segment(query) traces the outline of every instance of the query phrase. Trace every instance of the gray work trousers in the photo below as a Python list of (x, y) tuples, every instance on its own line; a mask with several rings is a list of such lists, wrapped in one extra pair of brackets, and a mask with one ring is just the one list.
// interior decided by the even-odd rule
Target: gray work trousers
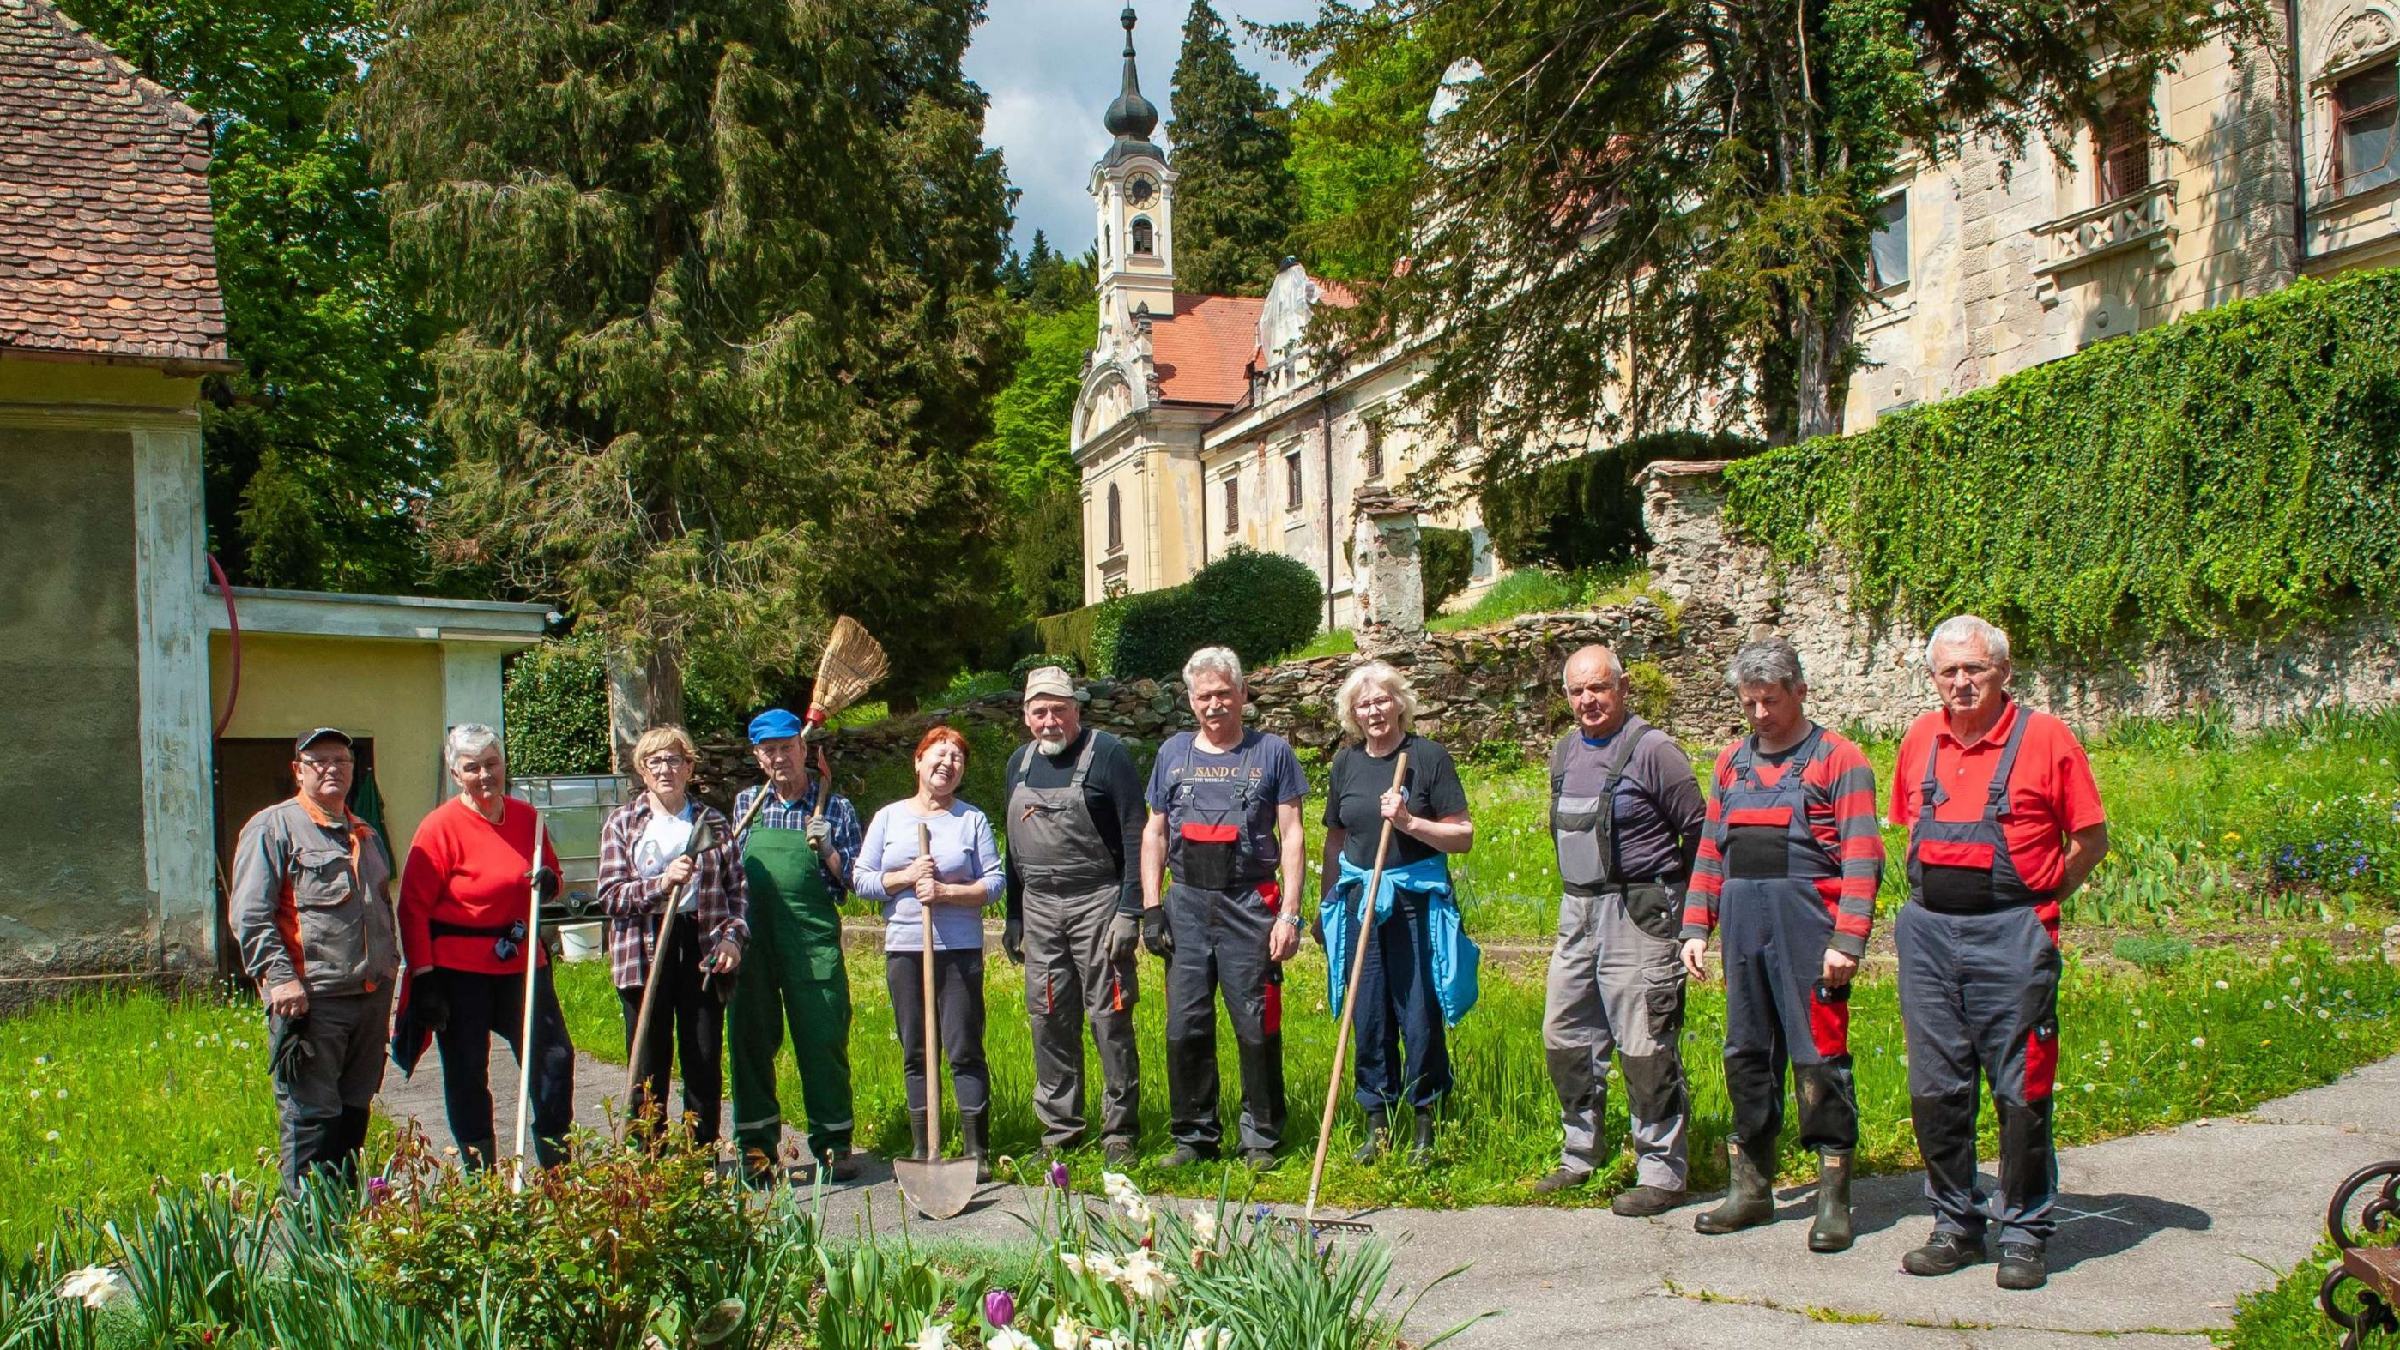
[(281, 1122), (282, 1172), (287, 1193), (297, 1195), (303, 1176), (312, 1171), (353, 1172), (367, 1133), (371, 1102), (381, 1085), (393, 996), (390, 982), (373, 991), (341, 995), (311, 993), (308, 1012), (294, 1019), (268, 1014), (271, 1074)]
[(1110, 961), (1107, 936), (1118, 911), (1119, 887), (1112, 881), (1083, 895), (1050, 895), (1028, 887), (1023, 896), (1025, 995), (1031, 1026), (1036, 1076), (1033, 1104), (1048, 1148), (1070, 1147), (1085, 1131), (1083, 1028), (1088, 1017), (1103, 1072), (1102, 1139), (1132, 1143), (1139, 1137), (1139, 1060), (1132, 1014), (1137, 992), (1134, 960)]
[(1681, 1190), (1688, 1176), (1688, 1089), (1679, 1049), (1686, 983), (1675, 942), (1645, 933), (1630, 919), (1622, 894), (1562, 897), (1558, 935), (1548, 974), (1543, 1034), (1548, 1069), (1561, 1104), (1564, 1169), (1588, 1173), (1597, 1168), (1611, 1053), (1621, 1056), (1627, 1087), (1637, 1184)]

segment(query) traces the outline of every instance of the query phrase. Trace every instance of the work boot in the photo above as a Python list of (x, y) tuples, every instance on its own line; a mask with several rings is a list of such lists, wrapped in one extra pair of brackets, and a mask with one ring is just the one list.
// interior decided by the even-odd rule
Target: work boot
[(1369, 1110), (1365, 1139), (1353, 1155), (1355, 1163), (1372, 1164), (1390, 1148), (1391, 1111), (1387, 1106)]
[(1811, 1252), (1834, 1253), (1848, 1250), (1853, 1240), (1850, 1204), (1850, 1185), (1852, 1173), (1852, 1153), (1848, 1150), (1824, 1150), (1821, 1154), (1820, 1180), (1818, 1185), (1816, 1215), (1809, 1232), (1807, 1245)]
[(1985, 1259), (1982, 1240), (1951, 1232), (1937, 1230), (1923, 1246), (1904, 1254), (1901, 1264), (1904, 1272), (1916, 1276), (1935, 1276), (1946, 1275)]
[(1574, 1169), (1563, 1163), (1535, 1182), (1531, 1190), (1538, 1195), (1547, 1195), (1582, 1185), (1589, 1181), (1592, 1175), (1592, 1171)]
[(1425, 1106), (1415, 1110), (1413, 1141), (1407, 1157), (1410, 1166), (1421, 1167), (1430, 1165), (1434, 1155), (1434, 1137), (1437, 1117), (1435, 1107)]
[(1722, 1235), (1769, 1223), (1774, 1217), (1774, 1197), (1771, 1186), (1773, 1150), (1771, 1142), (1764, 1145), (1738, 1144), (1729, 1156), (1730, 1180), (1727, 1196), (1718, 1207), (1695, 1216), (1695, 1231), (1705, 1235)]
[(929, 1158), (930, 1141), (928, 1112), (921, 1108), (911, 1108), (908, 1113), (912, 1142), (909, 1157), (919, 1159)]
[(1189, 1143), (1178, 1143), (1163, 1161), (1163, 1165), (1170, 1168), (1178, 1168), (1216, 1159), (1218, 1155), (1214, 1149), (1204, 1150), (1200, 1147)]
[(989, 1162), (988, 1133), (989, 1113), (987, 1109), (961, 1113), (962, 1152), (975, 1161), (975, 1176), (978, 1184), (987, 1183), (993, 1178)]
[(814, 1162), (820, 1178), (837, 1183), (849, 1182), (858, 1178), (860, 1166), (852, 1150), (846, 1147), (837, 1150), (830, 1149), (814, 1154)]
[(1996, 1274), (1997, 1287), (2004, 1290), (2023, 1291), (2038, 1289), (2046, 1284), (2047, 1273), (2044, 1249), (2038, 1245), (2003, 1242), (2000, 1247), (2000, 1258)]
[(1135, 1141), (1125, 1138), (1110, 1138), (1103, 1141), (1103, 1160), (1106, 1165), (1117, 1170), (1123, 1170), (1129, 1167), (1137, 1160), (1137, 1150)]
[(1650, 1217), (1665, 1213), (1686, 1203), (1689, 1193), (1685, 1188), (1640, 1185), (1620, 1193), (1612, 1199), (1610, 1207), (1614, 1214), (1625, 1217)]

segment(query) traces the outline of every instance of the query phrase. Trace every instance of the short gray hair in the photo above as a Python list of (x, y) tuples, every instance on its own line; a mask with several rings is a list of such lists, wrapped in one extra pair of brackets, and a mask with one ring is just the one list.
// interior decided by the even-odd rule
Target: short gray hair
[(1749, 685), (1776, 684), (1788, 690), (1797, 690), (1804, 680), (1800, 658), (1794, 646), (1784, 638), (1774, 637), (1743, 645), (1727, 665), (1726, 678), (1727, 685), (1737, 691)]
[(1355, 712), (1356, 699), (1371, 685), (1390, 695), (1397, 707), (1399, 728), (1404, 734), (1412, 729), (1418, 706), (1412, 687), (1397, 669), (1386, 662), (1378, 660), (1368, 662), (1354, 669), (1345, 680), (1337, 693), (1336, 706), (1340, 726), (1346, 734), (1364, 741), (1365, 734)]
[(1229, 647), (1211, 646), (1194, 651), (1184, 665), (1182, 673), (1187, 690), (1201, 673), (1213, 673), (1225, 677), (1237, 689), (1244, 687), (1244, 675), (1239, 655)]
[(448, 729), (444, 742), (444, 761), (446, 766), (463, 757), (480, 756), (485, 749), (501, 744), (501, 736), (491, 726), (478, 723), (465, 723), (452, 726)]
[(2010, 660), (2010, 640), (2004, 630), (1973, 614), (1959, 614), (1943, 621), (1934, 629), (1927, 642), (1924, 661), (1929, 670), (1933, 667), (1935, 649), (1944, 645), (1978, 642), (1984, 646), (1987, 658), (1995, 664), (2007, 664)]

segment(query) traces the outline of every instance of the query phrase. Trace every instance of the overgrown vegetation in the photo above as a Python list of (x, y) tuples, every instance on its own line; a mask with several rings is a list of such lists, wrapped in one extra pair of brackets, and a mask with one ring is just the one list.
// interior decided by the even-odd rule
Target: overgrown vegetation
[(1425, 527), (1420, 530), (1419, 550), (1423, 613), (1429, 617), (1466, 588), (1472, 578), (1474, 562), (1473, 536), (1468, 531), (1437, 527)]
[(1560, 462), (1488, 478), (1480, 494), (1483, 517), (1495, 553), (1512, 568), (1544, 566), (1568, 571), (1619, 564), (1644, 556), (1649, 542), (1642, 521), (1642, 501), (1635, 479), (1646, 465), (1661, 460), (1732, 459), (1756, 452), (1759, 443), (1743, 436), (1668, 432), (1635, 438)]
[(1185, 659), (1200, 646), (1218, 644), (1233, 647), (1248, 670), (1262, 667), (1302, 647), (1317, 633), (1324, 613), (1324, 593), (1315, 573), (1299, 560), (1237, 545), (1207, 565), (1183, 586), (1143, 592), (1113, 603), (1115, 614), (1104, 613), (1095, 623), (1095, 655), (1116, 678), (1165, 678), (1179, 672)]
[[(504, 731), (510, 772), (524, 776), (609, 773), (610, 761), (606, 661), (598, 634), (588, 631), (544, 642), (509, 658), (503, 686)], [(684, 690), (684, 723), (703, 741), (732, 733), (747, 701), (728, 697), (704, 672), (696, 671)]]
[(1818, 439), (1735, 465), (1728, 473), (1727, 522), (1792, 564), (1831, 550), (1855, 579), (1850, 601), (1861, 610), (1926, 622), (1967, 610), (2002, 624), (2029, 650), (2098, 657), (2129, 641), (2177, 635), (2272, 635), (2296, 623), (2400, 609), (2400, 274), (2373, 271), (2224, 306), (2021, 373), (1987, 389), (1893, 415), (1857, 435)]

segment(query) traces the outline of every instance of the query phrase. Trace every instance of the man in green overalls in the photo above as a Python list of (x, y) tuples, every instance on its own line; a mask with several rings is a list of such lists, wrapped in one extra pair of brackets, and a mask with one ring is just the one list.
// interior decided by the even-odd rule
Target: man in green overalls
[[(751, 940), (729, 1008), (729, 1029), (735, 1140), (753, 1183), (773, 1183), (779, 1170), (783, 1118), (776, 1087), (776, 1057), (788, 1023), (806, 1111), (810, 1157), (832, 1180), (847, 1181), (858, 1175), (851, 1153), (854, 1121), (847, 1043), (851, 1014), (838, 908), (863, 833), (852, 803), (808, 775), (800, 719), (784, 709), (770, 709), (750, 721), (747, 734), (767, 783), (738, 794), (733, 817), (743, 819), (755, 793), (770, 794), (742, 843), (749, 892)], [(822, 791), (828, 798), (820, 812), (816, 796)]]

